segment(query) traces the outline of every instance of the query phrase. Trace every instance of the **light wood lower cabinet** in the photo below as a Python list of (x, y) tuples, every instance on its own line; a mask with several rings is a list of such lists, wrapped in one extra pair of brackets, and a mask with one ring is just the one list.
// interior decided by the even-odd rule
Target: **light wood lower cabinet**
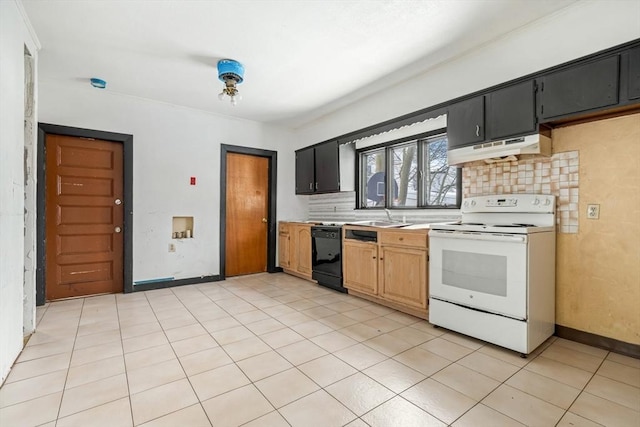
[(285, 272), (308, 280), (312, 280), (312, 252), (311, 229), (311, 224), (287, 222), (279, 222), (279, 265)]
[[(428, 245), (427, 230), (389, 230), (377, 229), (377, 243), (343, 239), (343, 264), (344, 286), (349, 289), (349, 293), (425, 319), (428, 317), (427, 307), (428, 295)], [(376, 229), (368, 228), (354, 227), (352, 228), (371, 231)]]

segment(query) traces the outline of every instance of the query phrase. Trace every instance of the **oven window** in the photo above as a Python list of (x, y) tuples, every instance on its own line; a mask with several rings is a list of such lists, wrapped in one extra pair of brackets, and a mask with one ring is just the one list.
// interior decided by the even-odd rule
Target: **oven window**
[(500, 255), (493, 255), (447, 250), (443, 250), (442, 255), (442, 282), (446, 285), (481, 293), (505, 297), (507, 296), (507, 257)]

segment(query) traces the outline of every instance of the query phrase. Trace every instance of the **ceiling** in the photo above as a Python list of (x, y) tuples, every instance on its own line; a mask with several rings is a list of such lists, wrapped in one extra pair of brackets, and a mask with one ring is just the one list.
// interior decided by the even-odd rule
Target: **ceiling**
[[(90, 90), (89, 78), (98, 77), (108, 81), (106, 91), (159, 101), (219, 114), (296, 128), (377, 91), (387, 88), (570, 5), (576, 0), (218, 0), (84, 0), (23, 0), (24, 7), (42, 45), (39, 55), (39, 81), (82, 86)], [(217, 78), (216, 63), (221, 58), (235, 59), (245, 66), (245, 81), (238, 87), (243, 99), (234, 107), (216, 96), (224, 86)]]

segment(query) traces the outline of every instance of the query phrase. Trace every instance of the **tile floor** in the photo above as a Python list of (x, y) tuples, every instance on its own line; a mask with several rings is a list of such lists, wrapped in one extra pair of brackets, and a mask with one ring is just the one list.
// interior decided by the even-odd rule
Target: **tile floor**
[(137, 293), (94, 297), (51, 303), (37, 310), (38, 327), (0, 390), (0, 425), (4, 427), (35, 426), (266, 426), (270, 427), (393, 426), (640, 426), (640, 360), (554, 337), (525, 360), (512, 352), (435, 327), (422, 320), (282, 274), (260, 274), (211, 283)]

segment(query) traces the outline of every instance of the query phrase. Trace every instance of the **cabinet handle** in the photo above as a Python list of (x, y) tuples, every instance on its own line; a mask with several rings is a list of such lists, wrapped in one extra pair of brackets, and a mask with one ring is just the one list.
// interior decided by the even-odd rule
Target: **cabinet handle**
[(310, 182), (309, 185), (309, 190), (313, 190), (313, 183)]
[(375, 255), (373, 258), (374, 259), (376, 259)]
[(381, 258), (378, 259), (383, 260), (382, 256)]
[(405, 238), (401, 237), (400, 236), (399, 241), (403, 241), (404, 239)]
[(315, 186), (315, 190), (319, 189), (318, 188), (318, 184), (316, 181)]
[(478, 125), (476, 125), (476, 136), (479, 137), (480, 133), (480, 126)]

